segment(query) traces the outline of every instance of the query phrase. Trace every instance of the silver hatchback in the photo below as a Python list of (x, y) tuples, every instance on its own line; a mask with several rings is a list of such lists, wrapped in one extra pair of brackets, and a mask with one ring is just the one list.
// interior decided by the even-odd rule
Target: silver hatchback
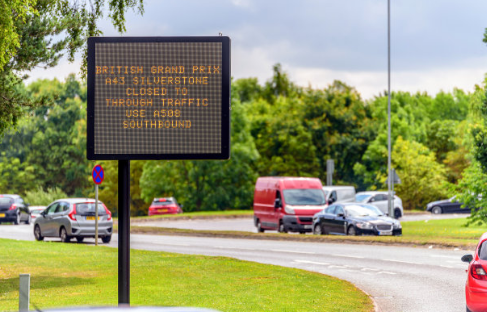
[[(52, 203), (35, 219), (34, 226), (34, 235), (36, 240), (40, 241), (47, 237), (60, 237), (63, 242), (69, 242), (72, 238), (76, 238), (77, 242), (81, 243), (85, 237), (95, 237), (95, 200), (87, 198), (73, 198), (71, 199), (63, 199), (57, 200)], [(110, 242), (113, 230), (113, 222), (111, 213), (102, 202), (98, 201), (98, 235), (105, 244)]]

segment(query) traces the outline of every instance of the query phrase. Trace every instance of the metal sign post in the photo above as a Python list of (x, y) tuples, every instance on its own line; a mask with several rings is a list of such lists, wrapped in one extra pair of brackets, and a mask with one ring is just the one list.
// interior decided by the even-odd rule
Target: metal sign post
[(328, 159), (326, 163), (326, 167), (327, 175), (326, 184), (327, 186), (331, 186), (332, 184), (332, 176), (334, 172), (334, 160), (332, 159)]
[(118, 160), (118, 244), (119, 304), (130, 305), (130, 160), (187, 160), (230, 159), (230, 95), (231, 81), (230, 38), (222, 36), (204, 37), (88, 37), (87, 80), (87, 159), (92, 160)]
[(92, 173), (92, 177), (95, 184), (95, 246), (98, 246), (98, 185), (101, 184), (104, 178), (104, 172), (103, 168), (99, 165), (96, 165), (93, 169)]

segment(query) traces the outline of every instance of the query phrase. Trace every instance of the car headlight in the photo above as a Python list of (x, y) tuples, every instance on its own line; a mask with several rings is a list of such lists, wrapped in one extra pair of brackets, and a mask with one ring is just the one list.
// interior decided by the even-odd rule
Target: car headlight
[(356, 226), (361, 229), (373, 229), (373, 225), (371, 223), (367, 222), (359, 222), (361, 223), (357, 223)]
[(294, 209), (291, 208), (286, 205), (285, 208), (285, 212), (288, 214), (295, 214), (295, 213)]
[(402, 229), (402, 226), (400, 222), (396, 221), (393, 223), (393, 228), (396, 229)]

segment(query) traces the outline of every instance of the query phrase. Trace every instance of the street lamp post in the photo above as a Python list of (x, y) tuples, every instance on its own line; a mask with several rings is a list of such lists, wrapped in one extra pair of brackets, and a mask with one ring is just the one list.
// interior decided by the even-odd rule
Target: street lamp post
[(391, 78), (390, 80), (391, 73), (390, 50), (390, 0), (387, 0), (387, 7), (388, 13), (387, 11), (388, 29), (388, 184), (388, 206), (389, 216), (393, 216), (392, 198), (393, 198), (392, 190), (392, 186), (393, 180), (391, 169)]

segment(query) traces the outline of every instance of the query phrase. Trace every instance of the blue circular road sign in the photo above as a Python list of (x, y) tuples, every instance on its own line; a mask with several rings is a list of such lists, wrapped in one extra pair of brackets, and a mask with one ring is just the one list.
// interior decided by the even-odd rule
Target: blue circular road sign
[(104, 178), (104, 172), (103, 168), (99, 165), (97, 165), (93, 168), (92, 175), (92, 176), (94, 183), (98, 185), (102, 183)]

